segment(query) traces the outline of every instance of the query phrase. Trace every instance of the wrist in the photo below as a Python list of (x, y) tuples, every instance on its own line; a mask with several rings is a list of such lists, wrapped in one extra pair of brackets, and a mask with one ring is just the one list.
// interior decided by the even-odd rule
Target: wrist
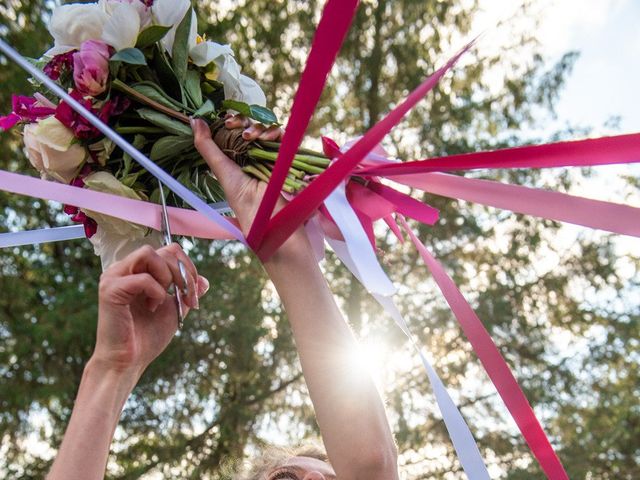
[(107, 384), (113, 387), (116, 387), (118, 391), (130, 393), (137, 383), (144, 369), (136, 366), (128, 366), (114, 365), (113, 363), (100, 358), (94, 354), (89, 360), (85, 366), (83, 373), (83, 381), (87, 380), (93, 383), (97, 382)]

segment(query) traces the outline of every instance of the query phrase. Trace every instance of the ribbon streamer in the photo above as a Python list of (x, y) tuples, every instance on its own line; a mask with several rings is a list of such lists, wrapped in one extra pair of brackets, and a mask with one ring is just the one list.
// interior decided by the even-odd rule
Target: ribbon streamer
[(583, 198), (562, 193), (486, 180), (474, 179), (440, 173), (426, 173), (409, 175), (393, 176), (393, 181), (439, 195), (451, 198), (464, 200), (498, 208), (558, 221), (571, 223), (620, 234), (640, 237), (640, 208), (608, 202)]
[(333, 190), (345, 179), (364, 157), (376, 147), (390, 130), (397, 125), (414, 106), (431, 91), (446, 72), (450, 70), (460, 57), (472, 47), (475, 40), (467, 45), (455, 55), (442, 67), (429, 77), (420, 85), (403, 101), (392, 110), (387, 116), (377, 123), (346, 152), (344, 153), (286, 206), (274, 216), (269, 225), (262, 245), (257, 252), (260, 258), (264, 260), (268, 259), (275, 251), (322, 203)]
[(44, 243), (86, 238), (83, 224), (61, 227), (49, 228), (18, 232), (0, 233), (0, 248), (4, 248)]
[(347, 200), (344, 182), (327, 198), (324, 204), (343, 235), (350, 257), (353, 261), (354, 267), (359, 273), (358, 278), (369, 292), (385, 296), (393, 295), (396, 291), (395, 287), (382, 268), (377, 260), (375, 252), (372, 247), (368, 237), (354, 211)]
[[(0, 170), (0, 189), (9, 192), (73, 205), (83, 209), (94, 211), (122, 219), (129, 222), (149, 227), (161, 231), (161, 215), (162, 207), (157, 204), (59, 183)], [(233, 239), (228, 230), (208, 221), (207, 217), (196, 211), (172, 207), (168, 207), (168, 212), (173, 232), (177, 235), (190, 236), (209, 239)]]
[(231, 223), (216, 211), (210, 208), (205, 202), (159, 167), (112, 129), (72, 97), (42, 72), (28, 62), (16, 51), (0, 38), (0, 50), (35, 78), (43, 84), (72, 108), (134, 159), (183, 200), (190, 205), (215, 224), (228, 232), (236, 239), (245, 243), (244, 236), (237, 226)]
[(418, 250), (426, 265), (429, 269), (477, 355), (519, 428), (531, 450), (549, 479), (554, 480), (569, 480), (568, 476), (542, 428), (530, 405), (507, 364), (482, 323), (456, 286), (453, 281), (446, 273), (441, 265), (431, 254), (410, 228), (402, 216), (398, 216), (403, 227)]
[(252, 248), (257, 249), (261, 244), (276, 203), (295, 155), (301, 143), (310, 119), (318, 102), (329, 74), (355, 14), (358, 0), (329, 0), (326, 4), (312, 43), (312, 47), (295, 96), (287, 129), (282, 141), (270, 180), (246, 240)]
[[(419, 355), (425, 369), (444, 422), (462, 466), (469, 479), (474, 480), (488, 480), (490, 477), (472, 434), (464, 419), (449, 394), (446, 388), (412, 335), (404, 318), (391, 298), (386, 296), (372, 294), (375, 299), (394, 320), (399, 327), (408, 338), (413, 347)], [(339, 258), (358, 280), (364, 284), (364, 279), (360, 276), (359, 271), (350, 255), (348, 245), (343, 242), (327, 237), (327, 242)]]
[(582, 167), (640, 162), (640, 133), (625, 135), (520, 147), (439, 157), (423, 160), (391, 163), (360, 169), (358, 173), (388, 177), (395, 175), (416, 174), (428, 172), (483, 169), (577, 167)]

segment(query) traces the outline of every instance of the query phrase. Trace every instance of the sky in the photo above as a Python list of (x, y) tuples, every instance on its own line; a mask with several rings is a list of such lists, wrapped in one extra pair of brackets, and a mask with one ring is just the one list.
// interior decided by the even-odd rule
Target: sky
[[(640, 29), (637, 22), (640, 17), (640, 3), (636, 0), (540, 0), (530, 14), (540, 14), (541, 21), (537, 28), (537, 35), (551, 64), (567, 51), (576, 50), (581, 54), (557, 104), (558, 118), (552, 126), (561, 127), (567, 124), (594, 127), (594, 133), (615, 133), (602, 127), (612, 116), (621, 116), (620, 133), (640, 132), (640, 96), (638, 80), (640, 76)], [(507, 19), (515, 12), (521, 1), (505, 0), (481, 0), (480, 4), (484, 14), (480, 22), (487, 26), (498, 20)]]

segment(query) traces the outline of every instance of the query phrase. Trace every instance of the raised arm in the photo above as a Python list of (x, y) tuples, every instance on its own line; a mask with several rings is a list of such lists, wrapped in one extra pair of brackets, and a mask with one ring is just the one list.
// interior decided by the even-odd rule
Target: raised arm
[(95, 350), (84, 371), (70, 421), (56, 459), (48, 476), (48, 480), (92, 480), (103, 479), (111, 441), (125, 402), (144, 370), (167, 347), (177, 328), (177, 313), (173, 298), (166, 293), (170, 284), (183, 285), (176, 260), (180, 259), (187, 266), (189, 294), (183, 297), (186, 305), (192, 308), (198, 307), (198, 297), (206, 292), (208, 284), (204, 278), (198, 276), (195, 267), (178, 245), (174, 244), (156, 251), (149, 247), (143, 247), (106, 270), (100, 279), (99, 296), (99, 315)]
[[(371, 377), (364, 374), (356, 379), (348, 369), (347, 360), (358, 347), (355, 338), (342, 316), (316, 262), (304, 231), (300, 228), (264, 265), (280, 296), (289, 318), (307, 384), (327, 453), (338, 478), (346, 479), (391, 480), (398, 478), (396, 450), (382, 401)], [(237, 165), (219, 150), (211, 138), (207, 125), (201, 121), (194, 121), (192, 125), (194, 129), (196, 146), (219, 180), (244, 232), (248, 231), (267, 185), (245, 175)], [(272, 139), (277, 133), (272, 130), (262, 133), (264, 139)], [(252, 126), (248, 135), (260, 135), (259, 127)], [(236, 126), (236, 120), (231, 119), (228, 126)]]

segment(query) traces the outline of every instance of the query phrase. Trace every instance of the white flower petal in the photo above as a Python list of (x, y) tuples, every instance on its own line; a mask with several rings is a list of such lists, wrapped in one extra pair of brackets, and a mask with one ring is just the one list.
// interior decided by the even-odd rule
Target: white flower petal
[(140, 30), (140, 18), (134, 6), (125, 3), (121, 3), (113, 8), (111, 16), (104, 26), (102, 36), (102, 40), (109, 45), (113, 47), (118, 51), (127, 48), (131, 48), (135, 46)]
[(233, 52), (229, 45), (223, 45), (210, 41), (206, 41), (195, 45), (190, 50), (190, 56), (194, 64), (202, 67), (206, 66), (217, 59), (219, 57), (227, 55), (233, 56)]
[[(181, 22), (191, 5), (190, 0), (155, 0), (152, 9), (154, 23), (158, 25), (169, 26), (173, 27), (163, 38), (161, 42), (167, 52), (171, 54), (175, 38), (175, 34), (178, 24)], [(197, 22), (195, 18), (192, 18), (192, 32), (194, 28), (197, 33)], [(195, 44), (195, 33), (193, 41)]]
[(240, 80), (240, 92), (242, 96), (242, 101), (251, 105), (258, 105), (266, 107), (266, 97), (263, 91), (256, 81), (245, 75), (241, 75)]
[(96, 4), (68, 4), (57, 7), (52, 14), (49, 24), (49, 30), (54, 39), (55, 43), (54, 48), (47, 52), (47, 55), (53, 55), (71, 50), (79, 47), (85, 40), (97, 40), (101, 38), (104, 23), (108, 20), (108, 15)]

